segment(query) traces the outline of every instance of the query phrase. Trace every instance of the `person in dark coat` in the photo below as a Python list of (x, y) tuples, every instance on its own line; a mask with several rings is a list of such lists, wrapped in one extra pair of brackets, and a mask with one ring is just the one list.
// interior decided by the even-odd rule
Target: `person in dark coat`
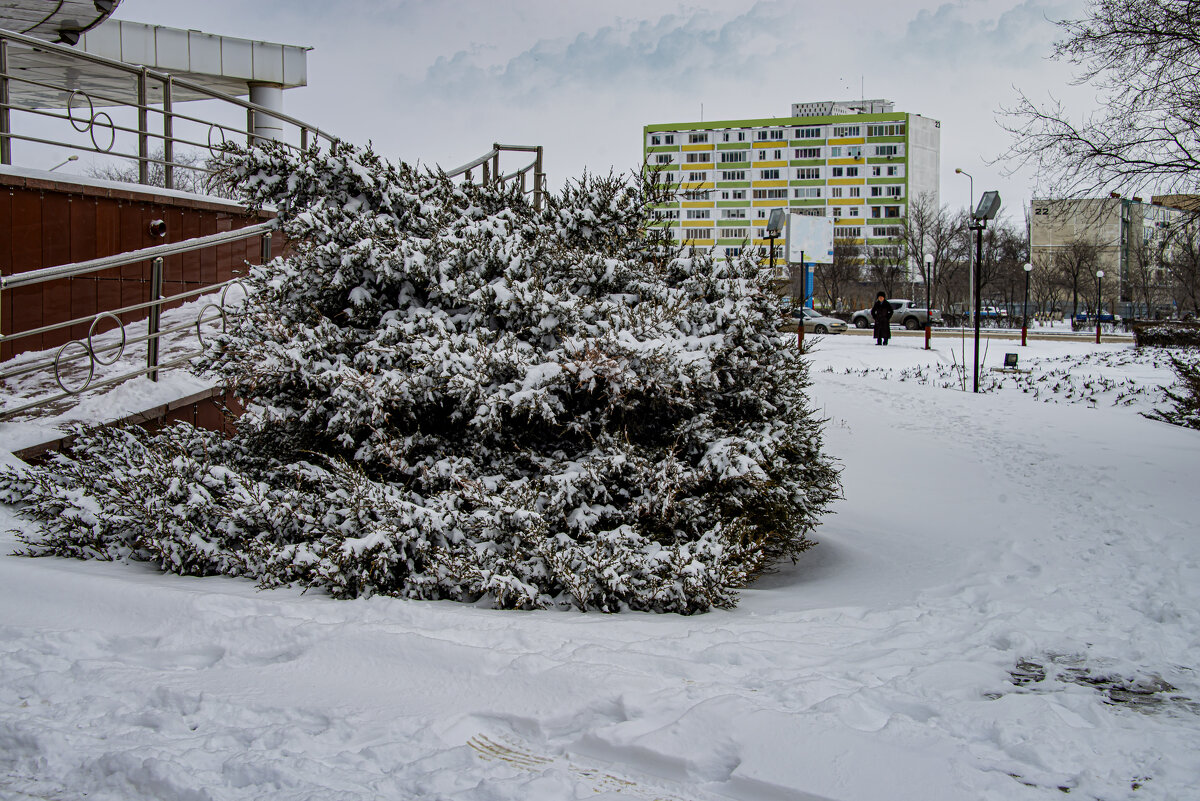
[(879, 292), (876, 301), (871, 310), (871, 315), (874, 321), (874, 334), (877, 345), (887, 345), (890, 338), (890, 322), (893, 312), (892, 306), (887, 300), (884, 292)]

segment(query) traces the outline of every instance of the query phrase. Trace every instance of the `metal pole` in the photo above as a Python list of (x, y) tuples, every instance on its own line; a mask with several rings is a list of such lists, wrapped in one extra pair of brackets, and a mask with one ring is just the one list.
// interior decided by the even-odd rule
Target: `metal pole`
[(164, 145), (164, 187), (169, 189), (174, 188), (173, 161), (173, 126), (172, 103), (172, 92), (173, 78), (169, 75), (163, 83), (163, 123)]
[(157, 301), (161, 301), (164, 257), (157, 257), (152, 262), (150, 292), (150, 301), (156, 303), (149, 310), (147, 337), (147, 360), (148, 376), (151, 381), (157, 382), (158, 378), (159, 332), (160, 328), (161, 306)]
[(261, 249), (261, 262), (264, 264), (270, 261), (272, 257), (272, 232), (269, 231), (263, 234)]
[(1098, 272), (1097, 277), (1097, 298), (1096, 321), (1096, 344), (1101, 344), (1101, 323), (1102, 293), (1102, 274)]
[(1028, 299), (1030, 275), (1031, 270), (1025, 270), (1026, 277), (1025, 282), (1023, 309), (1022, 347), (1027, 346), (1028, 314)]
[(11, 122), (9, 105), (10, 97), (8, 73), (7, 40), (0, 38), (0, 164), (11, 165), (11, 141), (8, 135), (11, 131)]
[[(807, 305), (808, 300), (807, 291), (807, 271), (804, 259), (804, 252), (800, 251), (801, 291), (801, 302), (800, 307), (801, 315), (798, 322), (798, 349), (802, 354), (804, 350), (804, 311)], [(772, 240), (772, 256), (774, 247)]]
[(925, 349), (930, 351), (931, 347), (930, 341), (931, 337), (932, 320), (931, 317), (931, 287), (930, 289), (932, 266), (932, 261), (927, 266), (925, 278), (926, 290), (926, 301), (925, 342)]
[(145, 185), (149, 183), (149, 147), (148, 124), (147, 67), (142, 67), (137, 78), (138, 108), (138, 137), (139, 183)]
[(975, 227), (977, 234), (976, 258), (972, 274), (974, 290), (974, 359), (973, 392), (978, 393), (979, 389), (979, 357), (980, 335), (981, 290), (978, 272), (982, 263), (983, 232), (986, 224), (986, 220), (980, 219)]
[(536, 152), (534, 170), (534, 207), (536, 211), (542, 210), (544, 176), (543, 171), (543, 146), (536, 146)]
[(499, 183), (502, 177), (500, 169), (500, 156), (499, 158), (500, 145), (496, 143), (493, 143), (493, 149), (495, 152), (492, 163), (492, 172), (494, 180)]
[(247, 143), (248, 147), (253, 147), (256, 141), (255, 134), (255, 112), (253, 108), (247, 108), (247, 120), (246, 124), (247, 132)]
[(308, 148), (308, 129), (302, 126), (300, 129), (300, 146), (302, 151), (306, 151)]

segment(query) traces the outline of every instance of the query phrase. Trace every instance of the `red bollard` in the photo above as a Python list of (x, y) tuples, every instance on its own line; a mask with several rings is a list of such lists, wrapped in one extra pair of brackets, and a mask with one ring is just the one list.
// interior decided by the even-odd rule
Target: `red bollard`
[(927, 322), (925, 326), (925, 349), (930, 351), (931, 347), (930, 343), (931, 341), (931, 325)]
[(1027, 344), (1027, 327), (1023, 324), (1022, 331), (1022, 340), (1021, 344), (1024, 348)]

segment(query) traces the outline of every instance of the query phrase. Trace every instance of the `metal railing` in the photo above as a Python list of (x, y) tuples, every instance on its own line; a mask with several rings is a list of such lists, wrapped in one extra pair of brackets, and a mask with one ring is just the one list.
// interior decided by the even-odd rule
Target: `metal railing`
[[(494, 143), (491, 150), (479, 158), (444, 173), (449, 177), (465, 176), (467, 181), (473, 181), (473, 171), (477, 168), (481, 168), (483, 185), (496, 185), (503, 187), (512, 181), (518, 181), (521, 195), (532, 194), (533, 207), (539, 211), (542, 207), (546, 181), (546, 176), (543, 170), (543, 146), (515, 145), (505, 145)], [(502, 174), (500, 166), (500, 156), (501, 152), (528, 152), (536, 154), (533, 162), (508, 174)], [(532, 187), (528, 185), (527, 177), (532, 176)]]
[[(144, 184), (202, 192), (210, 190), (222, 144), (235, 137), (251, 144), (271, 138), (287, 147), (302, 150), (334, 137), (307, 122), (168, 73), (122, 62), (5, 30), (0, 30), (0, 164), (13, 164), (13, 142), (61, 147), (125, 160), (131, 171), (118, 179)], [(31, 124), (28, 132), (15, 131), (12, 119), (17, 112), (33, 119), (65, 122), (60, 133), (43, 133)], [(175, 104), (184, 100), (217, 101), (216, 114), (206, 116), (180, 111)], [(66, 65), (66, 76), (75, 75), (74, 85), (43, 79)], [(280, 128), (290, 126), (281, 139), (260, 134), (258, 128)], [(78, 77), (86, 69), (99, 89), (82, 89)], [(44, 102), (47, 97), (57, 98), (55, 103)], [(131, 169), (136, 162), (136, 178)]]
[[(52, 371), (59, 392), (0, 409), (0, 421), (25, 411), (59, 402), (88, 390), (122, 382), (145, 374), (156, 382), (160, 371), (184, 364), (199, 354), (202, 349), (195, 349), (163, 361), (159, 360), (160, 340), (168, 335), (194, 329), (199, 344), (203, 345), (203, 325), (219, 321), (224, 325), (229, 289), (240, 284), (240, 277), (163, 298), (162, 293), (164, 261), (167, 257), (262, 237), (262, 261), (270, 261), (272, 233), (279, 227), (276, 220), (238, 229), (77, 263), (67, 264), (0, 277), (0, 292), (88, 274), (147, 261), (151, 262), (150, 297), (147, 301), (1, 337), (0, 345), (85, 324), (89, 325), (87, 336), (70, 340), (57, 348), (52, 355), (39, 354), (30, 360), (13, 359), (17, 363), (0, 373), (0, 384), (44, 371)], [(218, 299), (203, 304), (193, 320), (160, 327), (163, 304), (171, 304), (219, 291)], [(128, 347), (146, 343), (146, 366), (96, 380), (98, 368), (116, 365)], [(148, 312), (146, 334), (131, 338), (119, 315), (144, 311)], [(105, 344), (98, 342), (98, 328), (105, 319), (116, 322), (119, 342)], [(73, 373), (76, 383), (69, 384)]]

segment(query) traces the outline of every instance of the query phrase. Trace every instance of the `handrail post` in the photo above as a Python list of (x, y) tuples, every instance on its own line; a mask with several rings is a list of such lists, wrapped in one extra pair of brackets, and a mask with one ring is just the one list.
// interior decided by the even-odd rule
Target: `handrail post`
[(272, 231), (268, 231), (263, 234), (261, 248), (261, 263), (265, 264), (271, 261), (272, 255)]
[(163, 123), (164, 145), (164, 188), (174, 189), (173, 135), (172, 92), (173, 78), (169, 75), (162, 85), (163, 97)]
[(8, 165), (12, 164), (11, 149), (11, 141), (8, 135), (11, 131), (11, 119), (9, 106), (10, 100), (10, 94), (8, 74), (8, 40), (0, 37), (0, 164)]
[(154, 303), (149, 309), (147, 337), (147, 360), (148, 376), (151, 381), (157, 382), (158, 378), (159, 332), (160, 328), (161, 306), (162, 288), (164, 257), (159, 257), (152, 260), (150, 291), (150, 301)]
[(247, 132), (247, 146), (252, 147), (256, 144), (255, 137), (255, 112), (253, 108), (246, 108), (247, 116), (246, 128)]
[(536, 211), (542, 210), (544, 176), (543, 171), (543, 146), (537, 145), (534, 170), (534, 207)]
[(139, 183), (146, 186), (149, 182), (149, 160), (148, 112), (147, 67), (142, 67), (137, 77), (138, 113), (138, 162)]
[(490, 173), (490, 167), (489, 163), (485, 161), (481, 166), (482, 170), (482, 186), (488, 186), (491, 178)]
[(308, 129), (301, 125), (300, 132), (300, 145), (301, 151), (308, 151)]
[(502, 174), (500, 170), (500, 145), (497, 143), (493, 143), (493, 148), (494, 154), (493, 156), (492, 167), (494, 178), (497, 184), (501, 184), (502, 180)]

